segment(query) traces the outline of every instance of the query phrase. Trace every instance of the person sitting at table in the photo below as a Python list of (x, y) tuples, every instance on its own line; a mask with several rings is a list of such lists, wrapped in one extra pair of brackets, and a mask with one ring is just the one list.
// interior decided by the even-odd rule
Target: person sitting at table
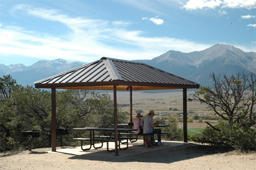
[[(154, 127), (156, 127), (159, 123), (159, 121), (158, 121), (154, 123), (153, 119), (154, 115), (155, 115), (154, 110), (150, 110), (147, 117), (144, 118), (144, 127), (143, 134), (151, 134), (151, 140), (153, 143), (153, 144), (157, 145), (161, 145), (161, 129), (154, 129)], [(154, 134), (157, 134), (158, 138), (158, 143), (155, 143), (154, 136)]]
[[(136, 134), (143, 134), (143, 128), (144, 124), (142, 119), (140, 118), (144, 116), (142, 115), (140, 115), (142, 114), (138, 112), (136, 118), (134, 120), (134, 129), (136, 129), (138, 130), (133, 132)], [(141, 129), (140, 127), (141, 125)]]

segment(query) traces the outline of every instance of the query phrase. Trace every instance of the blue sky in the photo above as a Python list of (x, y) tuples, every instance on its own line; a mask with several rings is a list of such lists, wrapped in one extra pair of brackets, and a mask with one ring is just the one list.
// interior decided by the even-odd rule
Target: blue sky
[(28, 66), (42, 59), (50, 60), (61, 58), (70, 61), (74, 61), (91, 62), (99, 59), (103, 56), (114, 58), (130, 60), (141, 59), (151, 59), (160, 55), (170, 50), (175, 50), (183, 52), (188, 52), (204, 50), (217, 43), (233, 45), (247, 52), (251, 51), (256, 52), (256, 0), (53, 0), (0, 0), (0, 64), (8, 65), (22, 63)]

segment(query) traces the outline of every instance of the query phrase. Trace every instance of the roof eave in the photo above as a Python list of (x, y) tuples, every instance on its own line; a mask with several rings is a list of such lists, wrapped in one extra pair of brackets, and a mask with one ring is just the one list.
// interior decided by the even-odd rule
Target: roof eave
[(59, 89), (67, 88), (67, 89), (71, 88), (75, 88), (79, 87), (85, 89), (87, 88), (85, 87), (90, 87), (94, 86), (96, 91), (97, 90), (99, 90), (95, 87), (100, 86), (98, 87), (109, 86), (129, 86), (148, 87), (153, 87), (151, 88), (145, 88), (148, 90), (153, 90), (158, 88), (156, 87), (160, 88), (173, 89), (171, 88), (180, 89), (186, 88), (189, 89), (194, 88), (198, 88), (201, 86), (198, 84), (193, 85), (179, 84), (173, 84), (155, 83), (151, 83), (135, 82), (117, 81), (110, 81), (108, 82), (95, 82), (77, 83), (67, 83), (49, 84), (35, 84), (35, 87), (38, 88), (61, 88)]

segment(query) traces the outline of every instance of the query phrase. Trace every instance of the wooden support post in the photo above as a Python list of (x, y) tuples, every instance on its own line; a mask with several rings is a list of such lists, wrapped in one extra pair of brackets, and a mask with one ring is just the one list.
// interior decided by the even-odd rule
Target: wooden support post
[(187, 89), (185, 88), (183, 88), (183, 141), (186, 142), (187, 142)]
[(114, 124), (115, 132), (115, 156), (118, 156), (118, 147), (117, 143), (118, 139), (117, 124), (117, 97), (116, 90), (117, 92), (116, 87), (116, 85), (114, 85), (114, 95), (113, 93), (114, 99), (114, 122), (115, 126)]
[(51, 141), (52, 151), (56, 151), (56, 89), (54, 88), (52, 88), (51, 96), (52, 98), (52, 123), (51, 130), (52, 134), (51, 137)]
[(130, 123), (132, 123), (132, 86), (130, 86)]

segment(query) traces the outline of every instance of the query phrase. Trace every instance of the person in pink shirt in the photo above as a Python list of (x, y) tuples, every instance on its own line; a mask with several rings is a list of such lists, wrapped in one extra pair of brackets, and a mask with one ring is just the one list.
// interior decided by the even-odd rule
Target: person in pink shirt
[(144, 125), (144, 123), (142, 119), (140, 118), (144, 116), (140, 114), (142, 113), (137, 113), (137, 115), (135, 119), (134, 120), (134, 129), (136, 129), (138, 130), (133, 132), (136, 134), (143, 134), (143, 130), (142, 133), (139, 127), (140, 125), (143, 129)]

